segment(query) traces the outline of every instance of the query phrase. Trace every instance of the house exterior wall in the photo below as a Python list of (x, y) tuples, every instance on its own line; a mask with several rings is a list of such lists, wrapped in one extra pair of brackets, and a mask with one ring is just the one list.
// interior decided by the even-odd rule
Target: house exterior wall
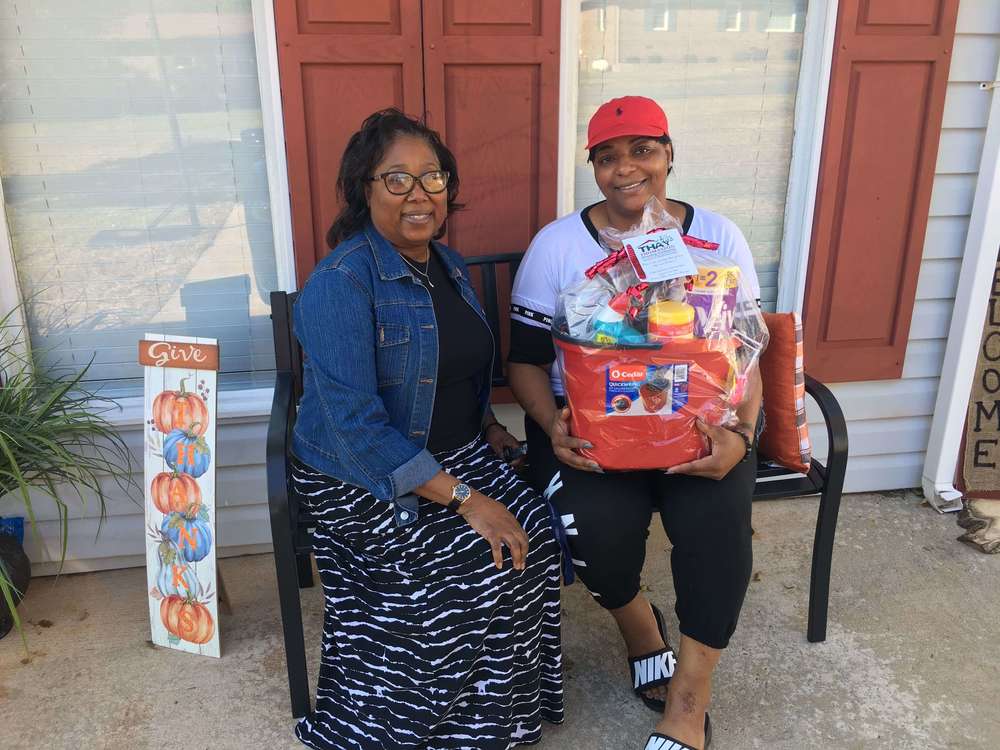
[[(961, 0), (928, 225), (918, 281), (915, 306), (902, 376), (899, 380), (842, 383), (831, 386), (847, 416), (851, 450), (845, 492), (920, 487), (923, 464), (953, 306), (962, 302), (955, 295), (989, 112), (990, 95), (978, 87), (980, 82), (992, 80), (1000, 53), (1000, 5), (990, 0)], [(819, 411), (810, 403), (809, 420), (816, 455), (825, 456), (826, 442)]]
[[(978, 88), (981, 81), (992, 80), (1000, 52), (1000, 5), (992, 0), (962, 0), (959, 17), (932, 202), (903, 377), (894, 381), (843, 383), (832, 387), (848, 418), (852, 448), (845, 491), (918, 487), (948, 330), (988, 115), (989, 96)], [(270, 535), (265, 489), (264, 449), (269, 398), (265, 389), (249, 394), (220, 394), (218, 446), (218, 548), (222, 557), (269, 549)], [(140, 489), (132, 501), (111, 484), (107, 519), (100, 525), (97, 505), (92, 501), (85, 507), (70, 501), (70, 522), (65, 573), (144, 564), (143, 513)], [(39, 497), (36, 509), (39, 520), (40, 542), (28, 534), (25, 546), (38, 574), (56, 573), (59, 550), (58, 518), (52, 504)], [(113, 417), (130, 447), (141, 456), (141, 410), (126, 403), (125, 413)], [(826, 444), (818, 411), (810, 404), (809, 418), (816, 456), (825, 456)], [(521, 419), (516, 406), (505, 406), (498, 410), (499, 419), (517, 431)], [(0, 503), (0, 516), (21, 509), (9, 499)]]

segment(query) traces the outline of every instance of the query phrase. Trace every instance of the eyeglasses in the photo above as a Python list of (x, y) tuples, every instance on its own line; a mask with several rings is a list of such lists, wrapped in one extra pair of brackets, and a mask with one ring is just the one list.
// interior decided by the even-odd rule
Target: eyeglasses
[(382, 180), (389, 192), (395, 195), (408, 195), (412, 190), (418, 180), (422, 188), (427, 194), (436, 194), (445, 190), (448, 185), (450, 175), (447, 171), (433, 170), (424, 173), (418, 176), (406, 172), (398, 171), (388, 172), (368, 178), (372, 181)]

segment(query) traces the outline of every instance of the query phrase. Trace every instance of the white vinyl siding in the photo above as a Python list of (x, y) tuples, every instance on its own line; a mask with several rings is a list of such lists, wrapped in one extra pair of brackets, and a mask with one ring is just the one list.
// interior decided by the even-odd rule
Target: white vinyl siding
[[(859, 491), (919, 487), (952, 312), (956, 304), (955, 295), (989, 112), (989, 94), (978, 87), (981, 82), (992, 80), (1000, 53), (1000, 4), (994, 0), (961, 0), (929, 217), (904, 368), (900, 380), (847, 383), (831, 385), (848, 418), (851, 454), (845, 490)], [(819, 456), (825, 455), (826, 441), (816, 408), (810, 403), (810, 430)]]

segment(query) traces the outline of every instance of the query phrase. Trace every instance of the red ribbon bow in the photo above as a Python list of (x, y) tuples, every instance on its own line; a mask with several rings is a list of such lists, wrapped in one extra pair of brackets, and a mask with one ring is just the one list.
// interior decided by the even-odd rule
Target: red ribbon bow
[(688, 235), (683, 235), (682, 239), (688, 246), (700, 249), (715, 251), (721, 246), (717, 243), (701, 239)]
[(615, 296), (614, 300), (619, 300), (624, 297), (628, 302), (627, 315), (632, 321), (636, 319), (643, 306), (643, 293), (648, 289), (649, 284), (645, 282), (641, 282), (628, 288), (623, 292)]
[(586, 278), (590, 279), (599, 274), (605, 272), (614, 266), (623, 259), (628, 257), (624, 248), (612, 253), (585, 271)]

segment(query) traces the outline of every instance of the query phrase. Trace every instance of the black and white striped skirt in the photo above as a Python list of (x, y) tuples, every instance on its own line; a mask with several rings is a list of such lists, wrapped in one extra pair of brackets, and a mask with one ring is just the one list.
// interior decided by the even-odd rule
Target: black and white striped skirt
[(462, 517), (440, 505), (421, 499), (417, 523), (397, 529), (391, 504), (296, 462), (292, 475), (305, 507), (319, 519), (315, 535), (315, 553), (326, 600), (322, 653), (315, 711), (297, 725), (296, 734), (306, 745), (323, 750), (393, 750), (412, 747), (424, 750), (499, 750), (539, 741), (542, 720), (558, 724), (563, 718), (559, 586), (559, 549), (552, 534), (546, 501), (512, 473), (480, 439), (461, 449), (435, 455), (447, 472), (507, 506), (525, 530), (530, 544), (526, 571), (514, 571), (507, 553), (502, 571), (495, 568), (489, 546)]

